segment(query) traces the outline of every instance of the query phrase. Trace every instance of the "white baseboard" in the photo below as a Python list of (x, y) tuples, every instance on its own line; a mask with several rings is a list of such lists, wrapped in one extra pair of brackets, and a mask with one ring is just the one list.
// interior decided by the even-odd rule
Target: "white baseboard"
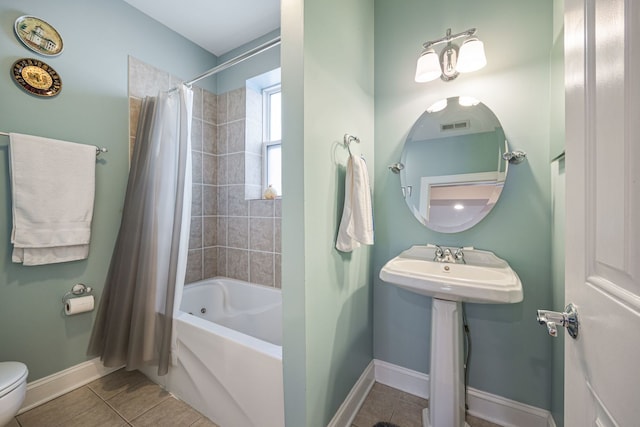
[(330, 422), (327, 427), (342, 427), (351, 426), (354, 419), (375, 381), (374, 364), (373, 360), (365, 369), (362, 374), (345, 399)]
[(25, 400), (19, 412), (22, 413), (37, 406), (47, 402), (68, 392), (85, 385), (120, 368), (105, 368), (99, 358), (95, 358), (40, 379), (34, 381), (27, 384), (27, 388)]
[[(343, 427), (350, 426), (374, 381), (378, 382), (417, 396), (429, 399), (429, 376), (425, 374), (385, 362), (380, 360), (374, 359), (364, 372), (349, 394), (329, 425), (329, 427)], [(469, 387), (468, 394), (469, 414), (488, 421), (507, 427), (555, 427), (555, 423), (549, 411), (501, 397)], [(373, 365), (373, 379), (371, 378)], [(367, 387), (362, 386), (369, 383)]]
[(425, 374), (383, 361), (374, 359), (375, 373), (375, 381), (394, 388), (423, 398), (428, 399), (429, 395), (429, 376)]
[(549, 411), (485, 392), (469, 387), (467, 394), (467, 399), (469, 407), (468, 413), (479, 418), (507, 427), (549, 427), (548, 420), (552, 418)]

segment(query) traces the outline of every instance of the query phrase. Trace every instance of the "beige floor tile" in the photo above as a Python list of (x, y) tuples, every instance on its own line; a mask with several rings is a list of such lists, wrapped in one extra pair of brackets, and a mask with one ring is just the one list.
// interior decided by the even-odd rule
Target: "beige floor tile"
[(404, 427), (422, 427), (422, 413), (423, 407), (419, 405), (403, 400), (400, 400), (394, 408), (394, 412), (391, 418), (391, 423)]
[(399, 399), (405, 396), (409, 396), (409, 394), (402, 391), (386, 385), (376, 382), (371, 390), (377, 393), (382, 393), (394, 399)]
[(170, 397), (148, 411), (131, 421), (131, 424), (136, 427), (144, 427), (157, 426), (161, 427), (186, 426), (190, 426), (203, 416), (188, 405), (172, 397)]
[[(128, 425), (125, 419), (129, 420), (133, 426), (159, 426), (219, 427), (183, 402), (177, 400), (137, 371), (129, 372), (121, 370), (93, 382), (87, 386), (73, 391), (18, 416), (8, 427), (116, 427)], [(372, 388), (353, 422), (351, 427), (371, 427), (381, 421), (387, 421), (402, 427), (421, 427), (421, 410), (428, 405), (428, 401), (377, 382)], [(499, 425), (468, 415), (467, 420), (471, 427), (500, 427)], [(104, 402), (97, 396), (102, 396), (106, 401)]]
[(358, 413), (353, 421), (352, 426), (353, 427), (371, 427), (380, 421), (383, 421), (365, 414), (359, 413)]
[(429, 403), (427, 399), (422, 398), (408, 393), (403, 393), (403, 394), (400, 399), (404, 401), (412, 403), (420, 406), (423, 408), (427, 408)]
[(201, 418), (191, 425), (190, 427), (219, 427), (219, 426), (211, 421), (207, 418), (205, 417), (201, 417)]
[(390, 421), (395, 405), (399, 401), (399, 397), (387, 393), (372, 389), (365, 400), (359, 412), (359, 414), (368, 420), (372, 419), (376, 421)]
[(97, 396), (87, 387), (82, 387), (37, 407), (16, 417), (22, 427), (26, 427), (35, 426), (39, 427), (43, 426), (52, 427), (63, 425), (68, 421), (78, 415), (102, 403), (101, 399)]
[(99, 404), (89, 409), (64, 423), (64, 427), (122, 427), (130, 425), (123, 419), (112, 409), (105, 403), (102, 402)]
[(496, 424), (490, 422), (467, 414), (466, 419), (467, 423), (472, 427), (501, 427), (500, 425)]
[(160, 403), (171, 396), (159, 386), (146, 378), (144, 380), (132, 386), (126, 387), (125, 390), (108, 399), (107, 403), (123, 417), (127, 420), (132, 420)]
[(138, 371), (127, 371), (123, 368), (104, 377), (98, 379), (88, 384), (88, 387), (96, 393), (100, 397), (105, 400), (107, 400), (119, 393), (147, 379), (143, 374)]

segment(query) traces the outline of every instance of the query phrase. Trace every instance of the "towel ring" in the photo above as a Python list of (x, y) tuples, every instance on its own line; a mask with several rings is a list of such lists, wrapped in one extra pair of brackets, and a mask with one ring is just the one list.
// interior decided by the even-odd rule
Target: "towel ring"
[(360, 139), (357, 137), (349, 134), (345, 134), (343, 139), (344, 143), (351, 157), (352, 154), (350, 150), (350, 143), (353, 142), (360, 143)]

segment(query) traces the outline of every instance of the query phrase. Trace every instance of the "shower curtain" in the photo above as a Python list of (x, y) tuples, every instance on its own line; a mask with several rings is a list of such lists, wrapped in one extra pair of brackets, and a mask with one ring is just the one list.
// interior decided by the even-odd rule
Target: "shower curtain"
[(134, 370), (146, 365), (158, 365), (158, 375), (165, 375), (168, 371), (175, 342), (173, 331), (173, 319), (179, 308), (185, 276), (191, 211), (191, 144), (190, 140), (193, 92), (184, 85), (176, 89), (161, 93), (156, 97), (147, 97), (142, 105), (127, 187), (122, 220), (89, 344), (88, 355), (100, 357), (106, 367), (126, 366), (126, 370)]

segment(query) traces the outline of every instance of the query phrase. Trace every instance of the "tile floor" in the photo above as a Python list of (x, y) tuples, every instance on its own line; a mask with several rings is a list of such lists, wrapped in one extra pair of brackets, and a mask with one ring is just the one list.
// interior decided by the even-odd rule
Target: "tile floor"
[(70, 427), (162, 426), (217, 427), (215, 424), (186, 404), (173, 397), (138, 371), (129, 372), (122, 369), (19, 415), (15, 419), (8, 427), (53, 427), (57, 426)]
[[(219, 427), (187, 404), (173, 397), (138, 371), (126, 371), (122, 369), (117, 371), (17, 416), (8, 427), (117, 427), (121, 426), (213, 427)], [(427, 400), (401, 391), (379, 383), (375, 383), (353, 422), (351, 427), (371, 427), (381, 421), (390, 422), (400, 427), (421, 427), (421, 410), (429, 405)], [(467, 421), (471, 427), (501, 427), (497, 425), (468, 415)]]
[[(389, 422), (400, 427), (422, 427), (422, 412), (423, 408), (428, 407), (428, 400), (412, 395), (379, 383), (375, 383), (365, 400), (354, 420), (351, 427), (371, 427), (381, 421)], [(499, 425), (468, 415), (466, 420), (470, 427), (500, 427)]]

